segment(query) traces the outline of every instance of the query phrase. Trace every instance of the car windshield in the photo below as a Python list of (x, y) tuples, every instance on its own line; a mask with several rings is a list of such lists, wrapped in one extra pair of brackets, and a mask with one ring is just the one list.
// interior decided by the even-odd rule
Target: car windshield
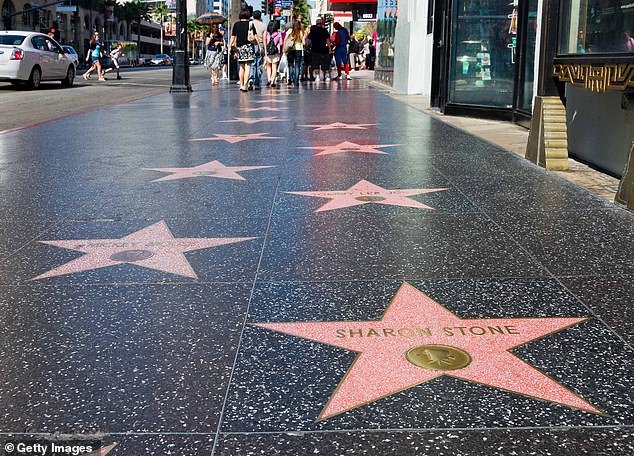
[(26, 37), (25, 36), (17, 35), (0, 35), (0, 45), (21, 45)]
[(155, 56), (156, 59), (164, 59), (168, 58), (168, 56), (164, 54), (160, 54)]

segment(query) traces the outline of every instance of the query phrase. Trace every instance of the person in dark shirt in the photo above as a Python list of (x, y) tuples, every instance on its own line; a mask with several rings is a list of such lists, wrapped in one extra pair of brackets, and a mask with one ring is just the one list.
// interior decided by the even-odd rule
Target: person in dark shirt
[[(253, 24), (249, 19), (251, 14), (249, 10), (242, 10), (239, 15), (239, 21), (234, 24), (232, 31), (230, 45), (231, 49), (235, 49), (235, 53), (240, 67), (239, 74), (240, 90), (244, 92), (248, 92), (248, 80), (252, 63), (255, 57), (254, 48), (254, 44), (260, 45), (260, 41), (257, 35), (257, 32)], [(249, 42), (249, 30), (253, 35), (253, 42)]]
[(324, 82), (327, 74), (330, 79), (330, 57), (329, 53), (330, 43), (330, 38), (328, 33), (324, 26), (321, 18), (317, 18), (316, 25), (311, 28), (307, 37), (311, 50), (311, 64), (313, 75), (317, 70), (317, 79), (319, 76), (319, 70), (322, 70)]

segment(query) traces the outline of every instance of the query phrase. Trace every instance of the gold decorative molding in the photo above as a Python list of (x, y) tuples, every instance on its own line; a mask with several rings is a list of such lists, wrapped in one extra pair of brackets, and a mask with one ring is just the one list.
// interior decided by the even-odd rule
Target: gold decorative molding
[(629, 209), (634, 210), (634, 141), (629, 154), (629, 157), (625, 165), (622, 178), (620, 182), (618, 191), (615, 198), (616, 202), (623, 204)]
[(568, 149), (566, 112), (565, 108), (559, 97), (548, 97), (536, 96), (534, 102), (533, 113), (525, 157), (532, 162), (549, 170), (556, 170), (561, 171), (568, 170)]
[(584, 63), (576, 64), (554, 64), (553, 69), (553, 76), (562, 82), (568, 82), (575, 86), (584, 87), (593, 92), (601, 93), (607, 90), (623, 91), (629, 88), (634, 88), (634, 63), (616, 64), (600, 64), (596, 65)]

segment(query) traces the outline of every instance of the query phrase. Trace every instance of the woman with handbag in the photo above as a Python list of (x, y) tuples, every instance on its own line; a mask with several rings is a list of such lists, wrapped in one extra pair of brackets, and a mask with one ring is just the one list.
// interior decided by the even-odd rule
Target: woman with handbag
[(302, 71), (303, 56), (304, 50), (305, 31), (300, 21), (294, 21), (291, 32), (287, 33), (284, 45), (284, 50), (287, 56), (289, 71), (289, 85), (299, 85), (300, 76)]
[(234, 54), (237, 58), (239, 65), (239, 77), (240, 91), (244, 92), (248, 92), (248, 82), (251, 66), (255, 57), (254, 48), (253, 44), (259, 44), (259, 40), (254, 25), (249, 19), (251, 15), (250, 10), (242, 10), (239, 14), (239, 21), (233, 25), (230, 44), (230, 48), (234, 50)]
[(224, 41), (217, 24), (212, 24), (211, 26), (210, 33), (205, 42), (207, 50), (206, 52), (204, 64), (206, 68), (210, 73), (211, 82), (212, 86), (219, 84), (223, 58), (222, 50)]
[(264, 37), (264, 50), (265, 54), (264, 61), (267, 72), (267, 86), (276, 87), (278, 65), (280, 61), (283, 41), (282, 35), (279, 31), (279, 24), (276, 20), (269, 21), (267, 32)]

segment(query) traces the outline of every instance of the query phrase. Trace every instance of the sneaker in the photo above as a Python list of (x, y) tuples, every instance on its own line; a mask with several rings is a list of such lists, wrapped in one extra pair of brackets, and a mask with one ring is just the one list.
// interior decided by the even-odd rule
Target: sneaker
[(85, 73), (83, 74), (82, 75), (83, 79), (87, 81), (89, 79), (89, 75), (88, 77)]
[(314, 81), (314, 82), (318, 83), (320, 82), (320, 78), (321, 77), (317, 76), (313, 79)]
[(261, 86), (259, 85), (255, 85), (254, 88), (254, 90), (261, 90)]
[(254, 84), (252, 80), (249, 80), (247, 84), (247, 89), (249, 90), (253, 90), (254, 86)]
[(352, 79), (350, 75), (346, 75), (346, 80), (352, 80)]

